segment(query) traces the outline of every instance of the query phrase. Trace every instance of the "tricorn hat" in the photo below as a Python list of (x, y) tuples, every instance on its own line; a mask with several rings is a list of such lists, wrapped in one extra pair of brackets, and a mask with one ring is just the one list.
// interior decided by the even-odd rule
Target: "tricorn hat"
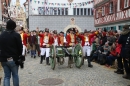
[(61, 31), (60, 33), (64, 34), (65, 33)]
[(22, 27), (18, 30), (23, 31), (24, 31), (24, 28)]
[(54, 30), (53, 33), (56, 34), (57, 34), (57, 30)]
[(86, 28), (84, 31), (84, 33), (87, 33), (88, 32)]
[(49, 32), (49, 29), (47, 28), (45, 28), (45, 32)]

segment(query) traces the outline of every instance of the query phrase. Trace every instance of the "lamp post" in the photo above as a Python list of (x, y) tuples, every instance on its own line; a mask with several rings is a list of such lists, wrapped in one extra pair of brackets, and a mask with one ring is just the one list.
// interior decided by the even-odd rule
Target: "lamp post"
[(68, 0), (68, 1), (70, 5), (70, 9), (71, 7), (71, 2), (72, 4), (73, 0)]

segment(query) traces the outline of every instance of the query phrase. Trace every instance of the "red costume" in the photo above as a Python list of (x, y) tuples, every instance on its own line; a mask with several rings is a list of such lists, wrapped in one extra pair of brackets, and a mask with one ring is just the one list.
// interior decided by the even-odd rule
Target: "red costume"
[(68, 34), (66, 37), (67, 44), (68, 46), (72, 46), (72, 44), (76, 44), (76, 35), (72, 34)]
[(45, 36), (44, 34), (39, 34), (40, 38), (41, 36), (40, 42), (40, 46), (43, 47), (43, 45), (45, 42), (44, 43), (45, 37), (46, 37), (50, 38), (49, 39), (47, 44), (52, 45), (53, 41), (52, 37), (49, 35)]
[(27, 39), (29, 36), (29, 35), (25, 33), (21, 33), (20, 36), (21, 34), (21, 40), (22, 38), (23, 45), (27, 46)]

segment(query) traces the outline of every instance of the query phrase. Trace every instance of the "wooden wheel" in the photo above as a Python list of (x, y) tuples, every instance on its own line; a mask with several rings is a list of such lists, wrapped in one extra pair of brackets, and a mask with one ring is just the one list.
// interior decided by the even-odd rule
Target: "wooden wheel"
[(50, 49), (50, 64), (52, 69), (54, 70), (55, 69), (56, 61), (56, 53), (55, 46), (53, 44)]
[(82, 66), (83, 58), (83, 50), (81, 44), (77, 44), (74, 49), (74, 55), (75, 53), (74, 57), (75, 65), (78, 69), (79, 68)]

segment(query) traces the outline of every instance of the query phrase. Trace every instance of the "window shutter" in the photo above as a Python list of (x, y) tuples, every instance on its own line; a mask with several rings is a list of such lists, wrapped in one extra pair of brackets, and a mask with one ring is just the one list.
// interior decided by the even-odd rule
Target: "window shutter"
[(124, 8), (124, 4), (125, 0), (120, 0), (120, 9), (123, 10)]

